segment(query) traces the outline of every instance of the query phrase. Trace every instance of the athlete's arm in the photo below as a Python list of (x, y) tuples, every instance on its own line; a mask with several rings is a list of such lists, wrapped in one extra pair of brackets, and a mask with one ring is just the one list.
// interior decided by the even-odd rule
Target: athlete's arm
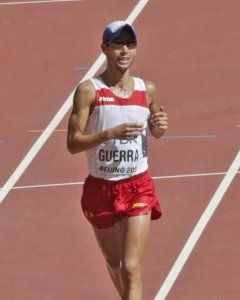
[(94, 103), (95, 91), (90, 81), (85, 81), (78, 86), (75, 92), (73, 102), (73, 108), (69, 119), (68, 126), (67, 145), (68, 149), (72, 154), (80, 152), (92, 147), (97, 143), (105, 141), (106, 137), (103, 133), (99, 133), (94, 136), (88, 136), (83, 134), (90, 112), (91, 107)]
[(87, 150), (96, 146), (110, 139), (133, 139), (142, 134), (143, 128), (143, 124), (135, 123), (125, 123), (115, 127), (103, 131), (90, 134), (84, 134), (85, 129), (89, 116), (91, 112), (91, 108), (95, 102), (95, 90), (90, 80), (88, 80), (80, 84), (76, 90), (74, 97), (73, 104), (73, 108), (70, 116), (68, 125), (67, 144), (68, 150), (73, 154)]
[(151, 82), (146, 80), (145, 84), (147, 93), (147, 99), (149, 107), (150, 113), (150, 117), (148, 121), (148, 125), (151, 135), (156, 138), (160, 138), (164, 134), (168, 127), (168, 118), (167, 114), (164, 110), (163, 106), (159, 106), (158, 99), (155, 85)]

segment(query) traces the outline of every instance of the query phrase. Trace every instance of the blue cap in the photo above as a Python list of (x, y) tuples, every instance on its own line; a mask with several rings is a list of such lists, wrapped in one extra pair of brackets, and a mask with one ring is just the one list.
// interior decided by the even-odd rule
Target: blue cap
[(111, 23), (105, 28), (102, 39), (103, 44), (104, 43), (110, 42), (116, 39), (123, 29), (127, 28), (132, 35), (135, 40), (137, 40), (137, 35), (135, 30), (133, 26), (128, 23), (124, 21), (115, 21)]

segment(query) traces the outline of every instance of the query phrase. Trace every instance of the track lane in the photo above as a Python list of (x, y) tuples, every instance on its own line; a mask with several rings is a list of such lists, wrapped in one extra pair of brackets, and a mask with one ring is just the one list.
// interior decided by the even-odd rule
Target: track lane
[[(228, 46), (229, 40), (226, 33), (222, 35), (227, 43), (221, 47), (221, 52), (214, 52), (214, 47), (223, 41), (219, 35), (213, 39), (209, 38), (207, 32), (202, 31), (204, 24), (211, 25), (211, 11), (199, 4), (192, 10), (192, 1), (185, 1), (183, 6), (179, 7), (177, 1), (167, 2), (152, 1), (137, 24), (141, 35), (146, 38), (139, 49), (139, 58), (142, 54), (147, 58), (138, 62), (135, 68), (138, 74), (147, 75), (161, 87), (159, 96), (169, 112), (172, 119), (169, 134), (173, 135), (194, 134), (202, 134), (204, 125), (205, 133), (216, 134), (217, 139), (213, 141), (163, 141), (159, 144), (151, 143), (150, 148), (151, 155), (150, 166), (153, 176), (159, 176), (211, 171), (224, 172), (230, 164), (233, 157), (238, 149), (239, 130), (236, 126), (238, 119), (238, 99), (235, 95), (239, 95), (235, 79), (238, 73), (237, 66), (226, 72), (226, 65), (232, 66), (237, 60), (236, 48)], [(146, 299), (153, 299), (197, 221), (207, 205), (207, 202), (220, 184), (220, 177), (167, 180), (163, 179), (158, 182), (157, 186), (164, 210), (164, 217), (159, 223), (153, 223), (153, 229), (144, 268), (146, 286), (144, 293)], [(78, 179), (84, 177), (86, 170), (79, 170), (76, 160), (63, 155), (64, 138), (55, 136), (47, 142), (45, 150), (36, 158), (31, 166), (22, 177), (18, 184), (34, 183), (35, 179), (42, 183), (55, 178), (62, 180), (66, 178)], [(206, 251), (204, 242), (205, 234), (195, 250), (186, 273), (182, 272), (168, 297), (178, 299), (191, 294), (187, 281), (191, 276), (193, 285), (200, 281), (191, 272), (199, 266), (199, 261), (204, 260)], [(104, 282), (104, 291), (99, 287), (106, 270), (101, 258), (95, 263), (99, 266), (93, 290), (87, 277), (83, 286), (79, 287), (79, 277), (74, 275), (73, 286), (73, 295), (83, 292), (87, 299), (95, 299), (97, 293), (109, 292), (114, 298), (115, 294), (110, 282)], [(35, 190), (32, 194), (10, 193), (7, 201), (3, 203), (6, 215), (19, 209), (16, 205), (18, 199), (26, 209), (30, 199), (36, 198), (37, 202), (48, 197), (49, 193)], [(56, 200), (52, 206), (46, 200), (45, 205), (57, 210), (59, 199), (61, 208), (65, 207), (62, 196), (71, 208), (77, 203), (81, 190), (73, 188), (66, 193), (59, 194), (57, 189), (51, 192), (51, 198)], [(228, 28), (220, 24), (220, 28), (236, 32), (233, 26), (236, 22), (237, 9), (233, 10), (235, 1), (230, 1), (228, 7), (232, 20), (228, 20)], [(206, 288), (206, 295), (213, 295), (222, 284), (222, 278), (216, 278), (214, 288), (208, 285), (207, 276), (201, 282)], [(60, 296), (56, 288), (63, 283), (64, 273), (59, 280), (54, 278), (52, 299)], [(93, 277), (90, 263), (86, 255), (86, 265), (82, 268), (77, 266), (85, 275)], [(234, 268), (233, 277), (225, 279), (225, 284), (230, 290), (234, 287), (230, 283), (238, 278), (238, 272)], [(213, 1), (210, 7), (215, 7), (214, 14), (221, 14), (223, 1)], [(62, 78), (68, 85), (65, 89), (67, 96), (73, 81), (77, 83), (77, 73), (73, 79)], [(216, 216), (215, 230), (219, 229), (219, 222), (224, 216), (220, 207)], [(238, 194), (239, 184), (235, 183), (229, 191), (231, 197)], [(34, 228), (27, 214), (22, 214), (26, 226)], [(89, 232), (89, 227), (84, 222), (80, 212), (79, 217), (83, 223), (81, 234), (85, 231)], [(212, 45), (208, 48), (201, 42), (197, 50), (199, 36)], [(12, 268), (8, 288), (17, 276)], [(55, 157), (47, 164), (48, 173), (43, 164), (46, 158), (50, 159), (53, 152)], [(189, 23), (197, 32), (197, 36), (189, 35)], [(64, 218), (64, 211), (59, 210), (55, 220)], [(6, 265), (14, 255), (10, 252), (6, 253)], [(161, 45), (151, 48), (152, 41), (162, 41)], [(211, 239), (214, 232), (207, 230), (207, 240)], [(235, 249), (227, 249), (229, 260)], [(158, 57), (158, 64), (152, 64), (152, 57)], [(90, 240), (88, 245), (95, 249), (94, 241)], [(216, 33), (220, 20), (215, 18)], [(37, 206), (32, 212), (33, 215), (39, 213)], [(7, 287), (7, 281), (4, 277), (1, 283)], [(200, 70), (197, 75), (192, 76), (192, 71)], [(35, 284), (33, 294), (38, 290), (39, 286)], [(160, 12), (161, 25), (157, 27)], [(238, 203), (235, 201), (235, 211), (238, 211)], [(53, 230), (57, 235), (58, 231), (57, 225)], [(23, 231), (27, 237), (26, 227), (22, 227)], [(219, 262), (221, 254), (214, 259)], [(239, 226), (236, 218), (233, 225)], [(201, 69), (195, 64), (201, 62)], [(23, 130), (28, 130), (31, 126), (26, 126)], [(61, 75), (63, 70), (56, 69)], [(207, 62), (204, 58), (207, 50)], [(60, 56), (56, 63), (61, 63)], [(22, 243), (22, 250), (27, 246)], [(229, 204), (224, 201), (226, 209)], [(207, 105), (211, 99), (211, 107)], [(21, 231), (13, 233), (17, 236)], [(87, 25), (87, 19), (82, 18)], [(96, 52), (100, 50), (93, 46)], [(219, 126), (220, 120), (224, 126)], [(82, 164), (81, 156), (78, 162)], [(18, 218), (15, 225), (20, 223)], [(224, 241), (221, 246), (226, 247)], [(204, 82), (207, 77), (210, 81)], [(150, 75), (149, 65), (152, 69)], [(84, 241), (88, 238), (82, 236)], [(196, 195), (196, 190), (201, 192)], [(152, 278), (151, 284), (148, 277)], [(37, 277), (33, 276), (33, 282)], [(24, 258), (19, 256), (19, 260)], [(195, 15), (191, 16), (192, 11)]]

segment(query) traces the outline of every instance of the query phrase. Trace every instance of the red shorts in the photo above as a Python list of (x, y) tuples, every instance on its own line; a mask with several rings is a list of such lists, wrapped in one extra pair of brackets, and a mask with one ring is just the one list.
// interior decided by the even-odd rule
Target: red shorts
[(86, 217), (93, 226), (101, 229), (110, 227), (117, 221), (124, 216), (128, 216), (128, 217), (141, 215), (151, 213), (151, 218), (152, 220), (160, 218), (161, 214), (160, 206), (156, 194), (154, 185), (152, 179), (148, 173), (148, 171), (130, 178), (117, 181), (112, 181), (96, 178), (90, 175), (87, 177), (83, 186), (83, 192), (81, 200), (82, 208)]

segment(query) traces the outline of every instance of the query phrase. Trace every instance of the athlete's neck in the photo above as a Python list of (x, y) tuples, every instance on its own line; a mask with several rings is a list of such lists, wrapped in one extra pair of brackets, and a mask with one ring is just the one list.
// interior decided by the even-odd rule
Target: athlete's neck
[(100, 76), (104, 82), (109, 88), (113, 93), (119, 97), (124, 98), (128, 98), (132, 95), (134, 88), (134, 80), (133, 78), (128, 72), (121, 76), (116, 76), (114, 77), (112, 73), (110, 74), (106, 69)]
[(104, 71), (100, 76), (105, 83), (107, 85), (110, 87), (117, 87), (121, 89), (125, 89), (124, 88), (129, 86), (133, 81), (133, 79), (129, 72), (122, 73), (110, 72), (108, 69)]

